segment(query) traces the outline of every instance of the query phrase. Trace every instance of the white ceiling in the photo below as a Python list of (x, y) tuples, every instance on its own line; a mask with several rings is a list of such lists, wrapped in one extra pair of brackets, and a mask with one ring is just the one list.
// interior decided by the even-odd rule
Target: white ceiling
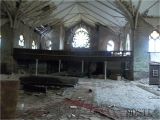
[(126, 14), (118, 5), (117, 7), (117, 3), (121, 2), (122, 4), (127, 3), (130, 7), (130, 12), (138, 10), (140, 14), (146, 18), (148, 17), (150, 18), (154, 17), (158, 18), (157, 21), (159, 21), (160, 19), (160, 0), (47, 0), (49, 1), (43, 0), (22, 0), (19, 7), (16, 8), (16, 2), (20, 1), (19, 0), (9, 1), (3, 0), (2, 5), (2, 10), (3, 8), (6, 14), (8, 10), (10, 15), (12, 16), (16, 15), (16, 18), (33, 27), (37, 27), (43, 25), (56, 26), (54, 25), (64, 24), (64, 26), (68, 28), (81, 21), (83, 21), (90, 25), (94, 26), (98, 23), (108, 27), (113, 30), (119, 32), (125, 25), (128, 21), (128, 17), (127, 19)]

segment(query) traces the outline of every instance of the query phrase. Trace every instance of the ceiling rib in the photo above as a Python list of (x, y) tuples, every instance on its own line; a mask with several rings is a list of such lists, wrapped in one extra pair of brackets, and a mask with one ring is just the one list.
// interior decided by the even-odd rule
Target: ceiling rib
[(109, 13), (104, 10), (103, 10), (100, 8), (88, 2), (88, 4), (96, 8), (110, 16), (114, 18), (116, 17), (120, 18), (124, 18), (125, 17), (117, 16), (113, 16), (113, 15)]
[[(74, 6), (72, 6), (72, 8), (65, 14), (66, 15), (61, 18), (57, 18), (62, 20), (67, 16), (68, 16), (71, 11), (73, 10)], [(53, 23), (54, 25), (54, 22)], [(52, 26), (52, 23), (51, 24)]]
[[(52, 22), (58, 14), (59, 14), (70, 8), (76, 4), (72, 4), (59, 11), (53, 15), (48, 16), (51, 18), (49, 19), (48, 17), (44, 20), (39, 23), (40, 24), (48, 24), (52, 23)], [(52, 18), (52, 16), (53, 16), (53, 17)]]
[[(116, 30), (111, 27), (107, 25), (105, 24), (107, 23), (105, 23), (99, 19), (94, 16), (90, 14), (84, 9), (87, 14), (86, 15), (90, 16), (101, 23), (102, 25), (102, 22), (104, 26), (106, 26), (111, 30), (116, 33), (119, 33), (121, 31)], [(84, 15), (85, 17), (85, 14)], [(89, 18), (89, 17), (88, 16), (88, 18)], [(90, 19), (91, 19), (91, 18), (90, 17)]]
[(112, 23), (112, 24), (120, 27), (119, 25), (108, 19), (94, 11), (87, 7), (79, 3), (78, 2), (79, 5), (86, 9), (90, 11), (98, 16), (99, 16), (109, 22)]
[(122, 15), (125, 16), (123, 13), (116, 9), (109, 6), (98, 0), (95, 1), (99, 2), (102, 6), (103, 5), (108, 8), (109, 8), (114, 11), (117, 12)]
[(97, 21), (95, 21), (88, 17), (84, 15), (83, 14), (84, 17), (91, 21), (95, 23), (97, 23)]
[[(113, 31), (117, 33), (118, 32), (120, 31), (115, 30), (102, 21), (99, 19), (95, 17), (90, 14), (87, 15), (92, 17), (101, 23), (105, 26), (107, 26)], [(84, 15), (86, 18), (90, 19), (92, 18), (90, 18), (85, 15)]]
[[(53, 15), (54, 16), (51, 20), (54, 20), (55, 19), (55, 15), (56, 16), (61, 13), (73, 6), (76, 4), (74, 3), (61, 10)], [(52, 16), (52, 15), (51, 14), (51, 16)]]
[(158, 3), (159, 3), (159, 0), (158, 0), (155, 2), (145, 10), (142, 14), (143, 14), (153, 7)]
[[(79, 15), (77, 14), (69, 18), (62, 22), (62, 24), (63, 23), (69, 20), (74, 18), (75, 17)], [(51, 25), (53, 26), (58, 24), (61, 23), (61, 22), (62, 21), (58, 21), (53, 24)]]

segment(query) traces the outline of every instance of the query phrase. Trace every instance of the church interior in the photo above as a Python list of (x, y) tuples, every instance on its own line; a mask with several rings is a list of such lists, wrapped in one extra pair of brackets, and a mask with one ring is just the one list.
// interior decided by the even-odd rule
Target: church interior
[(0, 21), (0, 73), (1, 115), (1, 119), (22, 120), (147, 120), (151, 119), (156, 120), (160, 119), (160, 0), (0, 0), (1, 16)]

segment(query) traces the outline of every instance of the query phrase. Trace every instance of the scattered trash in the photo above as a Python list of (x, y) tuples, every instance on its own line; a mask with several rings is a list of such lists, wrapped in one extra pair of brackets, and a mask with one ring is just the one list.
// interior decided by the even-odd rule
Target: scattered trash
[(114, 105), (111, 105), (107, 107), (112, 108), (116, 106)]
[(90, 117), (89, 120), (100, 120), (100, 118), (94, 117)]
[(77, 116), (73, 114), (66, 116), (70, 119), (71, 118), (75, 118)]
[(57, 94), (56, 92), (56, 95), (63, 96), (63, 93), (58, 92)]
[(152, 99), (160, 99), (160, 96), (150, 96), (147, 98)]
[(70, 106), (70, 108), (75, 109), (78, 107), (76, 106)]
[(72, 114), (71, 115), (72, 117), (76, 117), (76, 115)]
[(92, 91), (92, 89), (88, 89), (90, 90), (87, 92), (91, 93)]
[(82, 97), (78, 97), (78, 99), (82, 99)]
[(41, 93), (37, 93), (33, 95), (36, 96), (37, 96), (37, 97), (41, 95)]

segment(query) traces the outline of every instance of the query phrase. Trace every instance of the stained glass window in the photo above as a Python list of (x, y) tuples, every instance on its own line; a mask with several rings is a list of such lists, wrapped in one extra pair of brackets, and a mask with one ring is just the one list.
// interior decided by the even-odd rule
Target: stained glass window
[(80, 28), (76, 30), (73, 38), (72, 46), (75, 48), (89, 48), (90, 46), (90, 40), (88, 31), (84, 28), (82, 27), (81, 27)]

